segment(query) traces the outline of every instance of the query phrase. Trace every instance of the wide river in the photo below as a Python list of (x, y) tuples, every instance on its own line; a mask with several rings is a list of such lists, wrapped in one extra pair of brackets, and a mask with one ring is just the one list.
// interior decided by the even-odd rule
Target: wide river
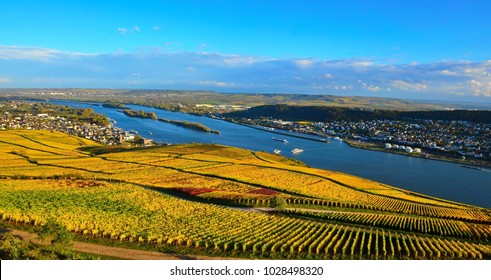
[[(170, 124), (147, 119), (131, 118), (121, 113), (116, 109), (82, 103), (65, 101), (55, 101), (54, 104), (62, 104), (80, 108), (89, 108), (110, 118), (116, 120), (116, 126), (126, 130), (136, 130), (143, 137), (152, 139), (156, 141), (175, 144), (182, 143), (215, 143), (233, 146), (259, 151), (271, 152), (276, 149), (281, 150), (282, 155), (300, 160), (313, 167), (338, 171), (370, 179), (401, 188), (433, 196), (483, 207), (491, 208), (491, 172), (486, 170), (476, 170), (462, 167), (458, 164), (394, 154), (353, 148), (343, 142), (332, 140), (330, 144), (281, 135), (220, 120), (145, 107), (130, 105), (131, 109), (155, 112), (158, 117), (174, 120), (181, 120), (201, 123), (214, 130), (219, 130), (220, 134), (200, 132)], [(300, 148), (305, 152), (294, 154), (290, 152), (295, 148)], [(286, 139), (288, 143), (272, 140), (273, 137)]]

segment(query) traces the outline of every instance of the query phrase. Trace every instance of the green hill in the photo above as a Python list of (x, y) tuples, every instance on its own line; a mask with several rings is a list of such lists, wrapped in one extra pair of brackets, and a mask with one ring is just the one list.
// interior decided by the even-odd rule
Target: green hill
[(233, 118), (270, 118), (297, 121), (304, 121), (302, 120), (323, 122), (332, 121), (367, 121), (388, 119), (389, 120), (420, 119), (436, 120), (459, 121), (468, 121), (480, 123), (491, 123), (491, 110), (475, 110), (417, 111), (374, 110), (359, 108), (350, 108), (319, 106), (294, 106), (282, 104), (284, 105), (267, 105), (254, 107), (247, 110), (228, 113), (223, 115)]

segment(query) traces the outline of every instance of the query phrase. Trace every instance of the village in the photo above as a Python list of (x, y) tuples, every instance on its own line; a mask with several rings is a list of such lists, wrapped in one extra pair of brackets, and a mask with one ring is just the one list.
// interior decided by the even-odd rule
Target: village
[(462, 159), (466, 158), (491, 160), (491, 123), (476, 123), (465, 121), (403, 120), (405, 121), (395, 120), (351, 121), (311, 122), (300, 122), (265, 119), (248, 120), (244, 119), (240, 122), (256, 125), (293, 131), (301, 133), (318, 135), (322, 137), (327, 136), (348, 140), (352, 143), (374, 143), (383, 148), (392, 151), (396, 150), (407, 153), (424, 153), (443, 154)]
[[(127, 142), (140, 140), (136, 132), (130, 132), (114, 126), (112, 122), (108, 124), (102, 124), (90, 123), (63, 116), (60, 116), (60, 112), (55, 111), (48, 113), (35, 113), (29, 112), (29, 108), (30, 104), (22, 102), (2, 102), (0, 105), (0, 130), (15, 129), (40, 130), (47, 130), (58, 131), (96, 141), (102, 144), (111, 145), (120, 145)], [(149, 144), (148, 139), (142, 139), (142, 144)], [(18, 108), (24, 108), (21, 110)]]

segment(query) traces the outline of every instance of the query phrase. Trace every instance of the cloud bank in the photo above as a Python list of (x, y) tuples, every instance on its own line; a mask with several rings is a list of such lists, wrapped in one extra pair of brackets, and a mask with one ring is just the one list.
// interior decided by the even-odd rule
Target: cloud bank
[(9, 46), (0, 46), (0, 75), (2, 86), (15, 87), (97, 87), (130, 88), (195, 89), (215, 90), (225, 92), (297, 93), (314, 94), (362, 95), (417, 99), (429, 99), (491, 100), (491, 61), (472, 62), (466, 61), (452, 61), (421, 64), (386, 64), (367, 59), (321, 60), (313, 58), (295, 58), (283, 59), (232, 54), (197, 52), (167, 52), (162, 49), (155, 48), (129, 53), (114, 53), (90, 54), (67, 52), (50, 49)]

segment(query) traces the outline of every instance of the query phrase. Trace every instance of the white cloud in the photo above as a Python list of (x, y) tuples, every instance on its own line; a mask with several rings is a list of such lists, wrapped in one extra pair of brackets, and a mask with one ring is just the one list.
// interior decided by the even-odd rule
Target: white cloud
[(372, 84), (368, 84), (364, 82), (361, 82), (362, 87), (367, 90), (371, 92), (378, 92), (383, 90), (383, 88), (377, 85)]
[(197, 83), (205, 86), (210, 86), (227, 87), (231, 87), (235, 85), (234, 83), (230, 83), (219, 81), (201, 81)]
[(477, 87), (481, 87), (482, 85), (482, 83), (478, 81), (474, 80), (471, 80), (470, 82), (471, 86)]
[(120, 27), (116, 29), (121, 33), (119, 34), (126, 34), (127, 33), (127, 29), (125, 28)]
[(357, 66), (366, 67), (373, 65), (373, 62), (369, 61), (353, 61), (352, 64), (353, 66)]
[(233, 83), (219, 82), (214, 83), (218, 86), (223, 87), (228, 86), (232, 86), (234, 85)]
[(447, 69), (440, 71), (441, 74), (453, 76), (458, 74), (457, 73), (452, 71), (450, 71)]
[(335, 86), (331, 87), (337, 91), (344, 91), (353, 90), (353, 86), (351, 85), (333, 85)]
[[(10, 46), (0, 46), (0, 75), (8, 73), (8, 78), (0, 76), (0, 83), (15, 87), (49, 87), (53, 84), (62, 87), (85, 87), (89, 85), (101, 87), (123, 87), (129, 84), (142, 87), (164, 88), (170, 85), (184, 89), (212, 89), (221, 90), (228, 88), (244, 92), (248, 91), (328, 94), (337, 92), (347, 94), (375, 94), (379, 96), (394, 97), (443, 99), (457, 95), (472, 99), (476, 96), (483, 98), (491, 95), (491, 62), (468, 62), (464, 61), (409, 64), (383, 64), (362, 60), (347, 60), (325, 61), (309, 58), (283, 59), (245, 55), (199, 52), (171, 52), (165, 47), (180, 44), (175, 42), (168, 42), (159, 48), (148, 48), (133, 52), (91, 54), (59, 51), (51, 49)], [(135, 32), (131, 29), (125, 32)]]
[(428, 88), (428, 86), (426, 84), (422, 83), (412, 83), (401, 80), (394, 80), (391, 86), (405, 91), (411, 91), (409, 90), (418, 91), (427, 90)]
[(222, 60), (225, 64), (232, 65), (246, 65), (253, 64), (261, 60), (260, 58), (248, 56), (236, 55), (219, 55), (223, 57), (223, 60)]
[(378, 86), (371, 85), (367, 87), (368, 92), (369, 91), (376, 92), (382, 91), (382, 88)]
[(60, 53), (60, 51), (51, 49), (39, 48), (24, 47), (10, 46), (0, 46), (0, 59), (8, 60), (12, 59), (31, 60), (47, 60), (52, 58), (56, 58)]
[(140, 28), (138, 26), (134, 26), (133, 30), (137, 32), (141, 32)]
[(474, 80), (469, 81), (469, 83), (472, 90), (473, 95), (476, 96), (480, 96), (491, 97), (491, 82), (484, 84), (482, 82)]
[(314, 60), (308, 59), (298, 59), (300, 60), (295, 60), (295, 64), (301, 68), (306, 69), (310, 67), (310, 66), (314, 64)]

